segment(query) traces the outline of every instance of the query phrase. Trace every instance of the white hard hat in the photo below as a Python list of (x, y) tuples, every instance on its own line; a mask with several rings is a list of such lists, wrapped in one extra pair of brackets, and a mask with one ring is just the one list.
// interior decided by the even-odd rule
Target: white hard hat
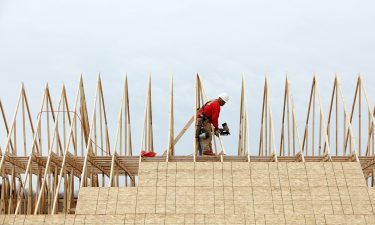
[(229, 100), (229, 95), (228, 94), (224, 92), (225, 93), (221, 93), (218, 97), (222, 99), (223, 101), (227, 103)]

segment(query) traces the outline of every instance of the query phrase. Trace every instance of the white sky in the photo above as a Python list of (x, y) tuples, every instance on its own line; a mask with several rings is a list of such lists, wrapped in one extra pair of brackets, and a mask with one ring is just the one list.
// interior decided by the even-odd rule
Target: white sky
[[(169, 79), (173, 73), (175, 77), (175, 102), (176, 134), (193, 113), (194, 89), (194, 73), (200, 72), (210, 97), (214, 97), (222, 91), (230, 93), (231, 101), (222, 109), (221, 122), (227, 121), (234, 134), (224, 139), (229, 154), (235, 154), (237, 150), (238, 123), (241, 74), (245, 72), (249, 107), (252, 154), (257, 154), (258, 148), (261, 102), (264, 74), (268, 72), (271, 85), (271, 98), (275, 123), (275, 138), (279, 144), (281, 114), (285, 72), (288, 72), (297, 106), (297, 114), (300, 131), (304, 128), (309, 90), (313, 72), (318, 74), (327, 117), (329, 98), (336, 70), (341, 75), (345, 97), (348, 103), (352, 101), (357, 73), (362, 73), (371, 99), (374, 100), (375, 70), (375, 2), (370, 0), (358, 1), (337, 0), (331, 1), (316, 0), (312, 1), (271, 1), (265, 0), (251, 1), (115, 1), (37, 1), (0, 0), (0, 95), (10, 122), (21, 82), (25, 83), (32, 111), (35, 120), (45, 82), (49, 82), (55, 102), (62, 86), (65, 82), (72, 105), (80, 73), (84, 75), (87, 98), (90, 109), (93, 99), (97, 72), (101, 72), (106, 100), (111, 138), (113, 144), (124, 75), (128, 71), (129, 79), (132, 117), (134, 152), (139, 150), (147, 74), (153, 72), (153, 102), (155, 145), (156, 151), (160, 154), (167, 145)], [(190, 131), (177, 146), (177, 153), (187, 154), (192, 152), (192, 135)], [(0, 135), (2, 147), (5, 141)]]

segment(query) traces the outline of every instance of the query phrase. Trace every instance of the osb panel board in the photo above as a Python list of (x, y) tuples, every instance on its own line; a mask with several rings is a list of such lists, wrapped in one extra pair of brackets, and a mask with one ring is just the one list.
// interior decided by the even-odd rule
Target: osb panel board
[(0, 219), (3, 224), (33, 224), (37, 225), (62, 224), (80, 225), (87, 224), (96, 224), (100, 225), (109, 224), (165, 224), (177, 225), (184, 224), (249, 224), (260, 224), (264, 225), (269, 224), (286, 224), (290, 225), (313, 224), (375, 224), (375, 215), (325, 215), (303, 214), (291, 214), (287, 215), (283, 214), (270, 214), (254, 216), (255, 215), (227, 215), (223, 214), (219, 215), (199, 214), (126, 214), (124, 215), (63, 215), (47, 216), (43, 215), (35, 216), (26, 216), (22, 215), (16, 216), (0, 216)]
[(199, 213), (204, 214), (246, 215), (293, 214), (340, 215), (373, 215), (375, 206), (375, 193), (367, 187), (359, 164), (348, 162), (343, 163), (337, 162), (317, 163), (313, 162), (301, 163), (282, 163), (210, 162), (193, 163), (189, 162), (177, 162), (171, 163), (157, 162), (149, 163), (142, 163), (139, 172), (139, 186), (127, 188), (82, 188), (79, 196), (76, 214), (87, 215), (121, 215), (131, 213), (156, 213), (189, 214)]
[(366, 186), (362, 171), (358, 163), (345, 162), (305, 163), (283, 163), (210, 162), (191, 163), (187, 162), (143, 162), (140, 167), (139, 187), (117, 188), (81, 188), (75, 215), (35, 216), (2, 216), (0, 220), (3, 224), (375, 224), (374, 212), (375, 208), (375, 190)]

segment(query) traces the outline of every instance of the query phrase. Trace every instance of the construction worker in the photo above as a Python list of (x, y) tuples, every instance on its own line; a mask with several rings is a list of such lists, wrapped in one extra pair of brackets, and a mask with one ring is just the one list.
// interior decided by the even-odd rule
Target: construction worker
[(218, 96), (218, 98), (207, 102), (204, 106), (197, 110), (196, 137), (198, 151), (199, 155), (216, 155), (212, 150), (212, 127), (214, 127), (214, 134), (219, 137), (220, 130), (219, 132), (218, 122), (220, 111), (221, 106), (225, 105), (229, 100), (229, 96), (227, 93), (223, 93)]

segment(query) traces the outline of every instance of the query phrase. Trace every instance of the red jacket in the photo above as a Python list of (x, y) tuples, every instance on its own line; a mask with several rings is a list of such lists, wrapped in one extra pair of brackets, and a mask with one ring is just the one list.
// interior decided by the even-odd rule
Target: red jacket
[[(208, 103), (204, 106), (204, 115), (206, 116), (216, 129), (218, 129), (218, 120), (220, 112), (220, 107), (221, 107), (217, 99), (213, 101)], [(202, 110), (203, 109), (199, 110), (198, 117), (202, 117)]]

